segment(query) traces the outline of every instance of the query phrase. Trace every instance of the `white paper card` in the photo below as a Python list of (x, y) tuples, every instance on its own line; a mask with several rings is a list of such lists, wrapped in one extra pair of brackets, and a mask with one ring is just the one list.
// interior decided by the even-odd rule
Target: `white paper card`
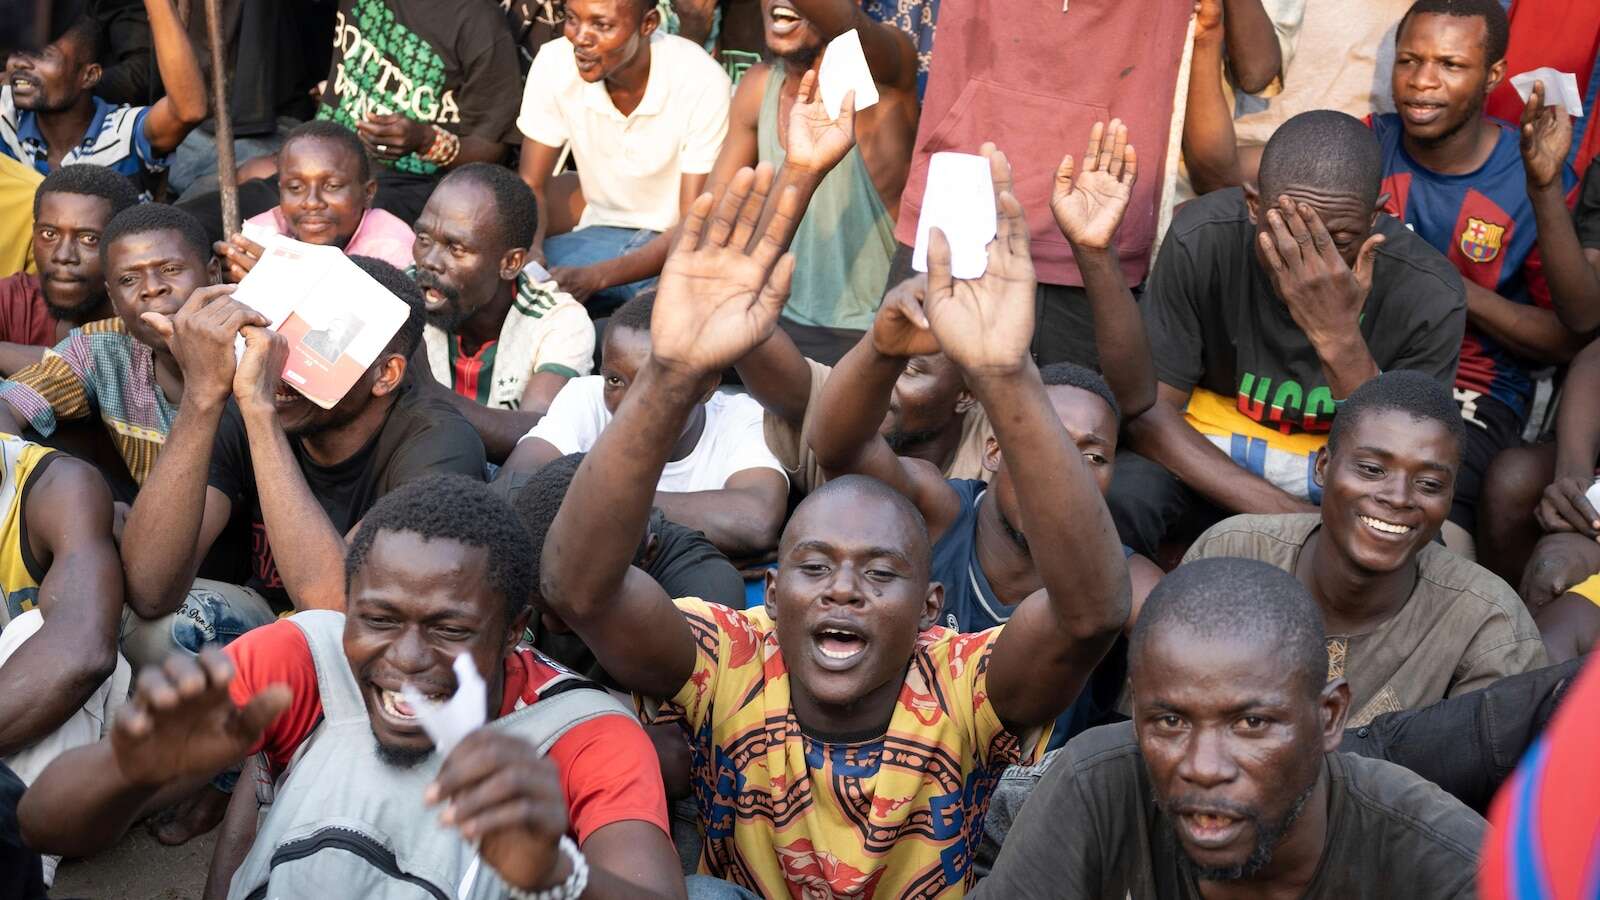
[(913, 254), (913, 269), (928, 272), (927, 255), (931, 228), (939, 227), (951, 244), (953, 276), (959, 279), (973, 279), (981, 277), (987, 269), (987, 247), (997, 234), (997, 215), (989, 161), (981, 156), (951, 152), (934, 153), (930, 161)]
[(859, 111), (875, 105), (880, 98), (861, 45), (858, 32), (853, 29), (834, 38), (826, 48), (818, 75), (818, 82), (825, 109), (831, 119), (838, 119), (844, 97), (851, 90), (855, 91), (855, 111)]
[(412, 708), (426, 733), (430, 736), (441, 758), (445, 758), (466, 736), (486, 722), (486, 685), (469, 655), (464, 653), (456, 657), (453, 668), (458, 684), (455, 694), (446, 703), (438, 704), (428, 700), (409, 683), (402, 684), (401, 692), (407, 704)]
[(1593, 508), (1600, 513), (1600, 479), (1598, 479), (1586, 490), (1585, 497)]
[(1571, 116), (1584, 117), (1582, 95), (1579, 90), (1576, 78), (1573, 73), (1562, 72), (1550, 67), (1542, 67), (1514, 76), (1510, 81), (1525, 104), (1531, 94), (1535, 81), (1542, 81), (1545, 88), (1545, 104), (1562, 106)]
[(271, 246), (274, 242), (284, 237), (269, 226), (247, 221), (242, 224), (241, 232), (245, 238), (263, 247)]
[(533, 281), (537, 283), (549, 282), (553, 279), (549, 271), (536, 260), (529, 260), (524, 266), (522, 271)]

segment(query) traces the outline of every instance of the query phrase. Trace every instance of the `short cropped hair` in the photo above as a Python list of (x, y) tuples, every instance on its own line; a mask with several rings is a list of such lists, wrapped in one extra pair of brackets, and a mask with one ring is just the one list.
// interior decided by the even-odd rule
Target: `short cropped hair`
[(139, 203), (139, 193), (128, 178), (108, 168), (90, 164), (72, 164), (56, 168), (45, 177), (36, 190), (33, 203), (33, 214), (36, 219), (39, 215), (43, 196), (52, 193), (66, 193), (97, 197), (107, 201), (111, 208), (111, 218)]
[(1157, 635), (1175, 627), (1198, 637), (1247, 638), (1260, 648), (1261, 654), (1295, 667), (1305, 689), (1315, 697), (1327, 683), (1329, 663), (1322, 613), (1308, 590), (1296, 577), (1268, 563), (1236, 557), (1211, 557), (1185, 563), (1163, 578), (1149, 594), (1130, 637), (1129, 660), (1135, 671), (1145, 646)]
[(441, 188), (446, 183), (459, 181), (476, 184), (487, 190), (494, 199), (494, 209), (492, 215), (502, 247), (506, 250), (530, 247), (537, 229), (537, 203), (533, 192), (519, 176), (506, 167), (483, 162), (476, 162), (464, 165), (450, 172), (440, 183)]
[(552, 460), (531, 473), (514, 498), (513, 505), (529, 537), (534, 559), (534, 587), (539, 590), (542, 576), (542, 553), (550, 529), (584, 457), (585, 453), (572, 453)]
[(436, 474), (411, 481), (381, 498), (365, 515), (344, 557), (346, 591), (366, 563), (377, 535), (383, 532), (410, 532), (428, 541), (449, 540), (487, 551), (486, 582), (504, 601), (507, 624), (526, 608), (537, 584), (534, 579), (536, 556), (520, 520), (508, 503), (480, 481), (458, 474)]
[(607, 322), (606, 328), (619, 328), (635, 330), (649, 335), (656, 293), (655, 289), (647, 289), (634, 296), (613, 312)]
[[(919, 547), (913, 547), (913, 562), (923, 567), (922, 574), (926, 576), (931, 565), (931, 541), (925, 520), (918, 508), (900, 492), (883, 481), (865, 475), (851, 474), (829, 480), (808, 494), (796, 509), (796, 516), (801, 509), (823, 497), (836, 493), (851, 493), (860, 495), (881, 504), (886, 508), (873, 514), (881, 516), (889, 515), (890, 511), (912, 523), (914, 534), (919, 536)], [(787, 525), (780, 543), (780, 558), (789, 535)]]
[(373, 163), (365, 146), (354, 132), (345, 126), (333, 120), (313, 119), (297, 126), (289, 131), (278, 152), (280, 167), (285, 154), (293, 143), (302, 139), (324, 140), (341, 146), (354, 155), (358, 166), (357, 178), (362, 182), (370, 181), (373, 176)]
[(1276, 130), (1264, 148), (1259, 165), (1258, 184), (1263, 203), (1274, 204), (1277, 197), (1295, 188), (1305, 188), (1334, 193), (1357, 193), (1369, 206), (1376, 206), (1383, 173), (1381, 149), (1371, 129), (1352, 116), (1333, 110), (1311, 110), (1291, 117)]
[(1359, 386), (1340, 406), (1333, 420), (1327, 442), (1328, 452), (1335, 452), (1347, 432), (1355, 427), (1355, 422), (1368, 413), (1393, 410), (1407, 413), (1415, 421), (1434, 421), (1447, 428), (1459, 447), (1464, 444), (1466, 435), (1464, 422), (1450, 390), (1432, 376), (1413, 370), (1396, 370), (1378, 375)]
[(402, 271), (384, 260), (360, 255), (352, 255), (348, 258), (381, 285), (406, 304), (408, 308), (408, 317), (385, 349), (385, 353), (400, 354), (409, 360), (420, 343), (426, 322), (426, 307), (422, 291), (413, 280)]
[(1507, 13), (1498, 0), (1417, 0), (1402, 17), (1396, 29), (1397, 40), (1403, 34), (1408, 22), (1416, 14), (1431, 14), (1458, 17), (1479, 17), (1485, 21), (1485, 66), (1490, 66), (1505, 58), (1509, 41), (1509, 22)]
[(92, 14), (84, 13), (69, 26), (55, 39), (54, 43), (73, 43), (82, 49), (82, 64), (99, 63), (105, 52), (105, 38), (101, 22)]
[(202, 266), (208, 264), (213, 255), (213, 250), (202, 225), (189, 213), (171, 205), (154, 203), (141, 203), (129, 207), (113, 217), (102, 234), (100, 248), (102, 263), (106, 261), (109, 249), (113, 243), (126, 237), (161, 231), (172, 231), (179, 235), (186, 249), (190, 250)]
[(1085, 367), (1069, 362), (1062, 361), (1046, 365), (1039, 369), (1041, 380), (1045, 386), (1069, 386), (1090, 392), (1101, 398), (1110, 408), (1116, 421), (1120, 426), (1121, 420), (1120, 407), (1113, 393), (1101, 375)]

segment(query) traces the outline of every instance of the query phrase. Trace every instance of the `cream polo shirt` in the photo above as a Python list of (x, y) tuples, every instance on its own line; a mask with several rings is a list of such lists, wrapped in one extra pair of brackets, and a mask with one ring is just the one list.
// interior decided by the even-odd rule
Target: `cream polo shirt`
[(586, 206), (577, 227), (604, 226), (665, 231), (678, 221), (681, 175), (710, 173), (727, 132), (732, 85), (723, 69), (695, 43), (657, 31), (650, 36), (650, 75), (643, 98), (631, 115), (623, 116), (613, 104), (603, 82), (587, 83), (578, 75), (572, 43), (563, 36), (540, 47), (528, 76), (517, 126), (528, 139), (554, 148), (570, 141)]

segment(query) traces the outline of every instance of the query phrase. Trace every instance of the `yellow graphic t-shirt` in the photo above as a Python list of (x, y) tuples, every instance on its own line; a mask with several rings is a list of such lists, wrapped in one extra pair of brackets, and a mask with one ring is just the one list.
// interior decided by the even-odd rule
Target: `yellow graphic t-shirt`
[(882, 738), (856, 743), (824, 743), (803, 735), (792, 712), (788, 677), (771, 618), (761, 609), (737, 611), (695, 599), (677, 600), (700, 644), (695, 672), (656, 721), (677, 721), (686, 731), (692, 749), (696, 800), (706, 833), (699, 869), (770, 897), (955, 898), (970, 887), (972, 858), (981, 839), (983, 818), (994, 786), (1007, 765), (1034, 763), (1049, 738), (1049, 726), (1022, 738), (1005, 730), (988, 700), (986, 680), (988, 657), (1001, 628), (968, 635), (936, 627), (921, 633), (888, 728)]
[(44, 468), (41, 463), (54, 453), (48, 448), (25, 441), (13, 435), (0, 434), (0, 592), (4, 601), (0, 606), (0, 630), (13, 618), (36, 607), (39, 587), (44, 573), (28, 549), (23, 502), (30, 479)]

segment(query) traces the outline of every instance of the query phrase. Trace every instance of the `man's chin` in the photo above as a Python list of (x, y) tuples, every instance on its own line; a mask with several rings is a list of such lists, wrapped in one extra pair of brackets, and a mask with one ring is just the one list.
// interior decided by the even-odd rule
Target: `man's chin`
[(392, 745), (384, 743), (380, 737), (376, 742), (377, 754), (382, 762), (393, 767), (406, 769), (413, 768), (433, 755), (435, 749), (430, 745), (426, 746)]

